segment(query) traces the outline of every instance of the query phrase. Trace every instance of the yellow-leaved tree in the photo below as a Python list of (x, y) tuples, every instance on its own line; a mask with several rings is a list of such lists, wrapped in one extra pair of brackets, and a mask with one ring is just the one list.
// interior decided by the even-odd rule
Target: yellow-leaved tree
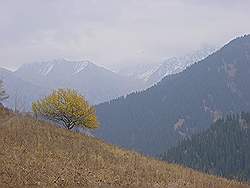
[(59, 89), (54, 91), (48, 96), (43, 99), (37, 101), (32, 104), (32, 109), (35, 116), (45, 118), (56, 122), (63, 125), (68, 129), (71, 129), (76, 126), (79, 126), (91, 129), (99, 128), (99, 123), (97, 119), (95, 110), (92, 106), (88, 104), (84, 97), (79, 94), (74, 90), (68, 89)]

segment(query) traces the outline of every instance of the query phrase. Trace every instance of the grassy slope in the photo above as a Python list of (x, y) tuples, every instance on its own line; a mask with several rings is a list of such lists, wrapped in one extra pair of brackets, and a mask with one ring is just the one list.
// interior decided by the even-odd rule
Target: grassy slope
[(127, 186), (132, 187), (162, 187), (179, 188), (183, 187), (212, 188), (241, 188), (249, 186), (237, 184), (236, 182), (228, 181), (224, 179), (206, 175), (174, 165), (144, 157), (136, 153), (120, 149), (114, 146), (106, 144), (102, 141), (65, 130), (57, 128), (42, 122), (37, 122), (29, 118), (13, 116), (10, 115), (6, 116), (0, 115), (0, 186), (31, 185), (52, 186), (57, 185), (76, 186), (78, 185), (96, 187), (101, 185), (109, 187), (112, 185), (115, 187)]

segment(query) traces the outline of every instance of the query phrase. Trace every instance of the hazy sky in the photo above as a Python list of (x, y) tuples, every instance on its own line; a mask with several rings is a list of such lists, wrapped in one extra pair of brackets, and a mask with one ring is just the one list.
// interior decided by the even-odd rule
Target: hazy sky
[(88, 59), (99, 65), (104, 65), (109, 67), (113, 64), (146, 62), (144, 63), (158, 63), (165, 58), (186, 53), (200, 48), (207, 45), (216, 46), (221, 46), (226, 42), (237, 36), (250, 33), (250, 0), (0, 0), (0, 66), (13, 69), (24, 63), (61, 58), (76, 60)]

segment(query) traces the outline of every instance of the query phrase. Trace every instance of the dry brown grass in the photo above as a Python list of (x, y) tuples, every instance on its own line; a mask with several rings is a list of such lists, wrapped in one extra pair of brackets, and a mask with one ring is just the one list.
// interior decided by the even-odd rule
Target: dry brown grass
[(27, 117), (22, 117), (7, 115), (0, 115), (0, 187), (9, 186), (25, 186), (23, 185), (48, 187), (57, 185), (73, 187), (77, 186), (86, 187), (160, 187), (179, 188), (186, 187), (209, 188), (244, 188), (249, 186), (219, 178), (202, 174), (189, 169), (148, 158), (136, 153), (120, 149), (114, 146), (106, 144), (102, 141), (75, 133), (70, 132), (66, 130), (54, 127), (43, 122), (39, 122)]

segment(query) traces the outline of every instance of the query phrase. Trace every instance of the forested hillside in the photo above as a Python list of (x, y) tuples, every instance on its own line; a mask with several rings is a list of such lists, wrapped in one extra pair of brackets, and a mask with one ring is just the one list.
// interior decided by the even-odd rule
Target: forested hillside
[(163, 159), (167, 161), (184, 165), (204, 172), (229, 178), (235, 178), (241, 180), (246, 180), (250, 181), (250, 114), (244, 113), (240, 115), (230, 115), (223, 119), (219, 120), (215, 123), (206, 132), (193, 136), (189, 139), (182, 141), (178, 146), (171, 149), (162, 156)]
[(103, 127), (97, 133), (98, 136), (110, 142), (148, 154), (156, 155), (166, 151), (169, 148), (177, 144), (179, 140), (187, 137), (196, 132), (209, 127), (213, 121), (215, 121), (226, 113), (233, 112), (250, 111), (250, 82), (248, 82), (250, 71), (250, 35), (235, 39), (223, 47), (223, 48), (211, 55), (207, 58), (195, 64), (179, 74), (168, 76), (155, 86), (143, 92), (135, 93), (96, 106), (98, 116)]

